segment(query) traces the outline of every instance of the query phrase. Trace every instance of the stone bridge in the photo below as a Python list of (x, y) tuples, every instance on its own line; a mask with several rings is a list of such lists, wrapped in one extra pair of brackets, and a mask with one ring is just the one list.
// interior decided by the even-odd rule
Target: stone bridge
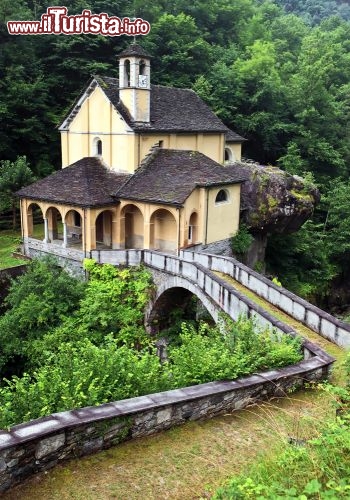
[(150, 325), (157, 315), (161, 320), (172, 307), (184, 307), (193, 295), (199, 299), (216, 323), (221, 312), (226, 312), (234, 321), (242, 314), (255, 318), (258, 325), (273, 327), (284, 333), (295, 334), (291, 327), (279, 321), (268, 312), (256, 304), (215, 273), (220, 272), (231, 277), (269, 302), (329, 340), (342, 347), (350, 348), (350, 325), (341, 321), (283, 288), (276, 285), (265, 277), (232, 258), (195, 252), (188, 250), (180, 251), (179, 257), (150, 250), (95, 250), (86, 254), (76, 251), (68, 256), (62, 254), (62, 249), (57, 247), (57, 256), (52, 245), (48, 248), (43, 242), (27, 240), (26, 244), (33, 252), (33, 257), (49, 253), (54, 255), (66, 265), (68, 260), (71, 266), (81, 270), (83, 257), (93, 258), (100, 263), (109, 263), (115, 265), (138, 265), (142, 263), (151, 270), (156, 286), (156, 292), (146, 312), (146, 322)]

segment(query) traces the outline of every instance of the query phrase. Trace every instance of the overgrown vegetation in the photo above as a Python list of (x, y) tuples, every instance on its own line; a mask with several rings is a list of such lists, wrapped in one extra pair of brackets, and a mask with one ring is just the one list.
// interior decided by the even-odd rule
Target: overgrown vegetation
[(91, 279), (86, 284), (68, 275), (51, 260), (33, 261), (28, 272), (14, 282), (6, 301), (8, 309), (0, 319), (1, 371), (5, 376), (0, 388), (0, 428), (59, 411), (111, 401), (221, 379), (231, 379), (254, 372), (295, 363), (301, 359), (300, 341), (287, 336), (278, 339), (273, 332), (263, 331), (258, 334), (254, 322), (242, 318), (237, 324), (225, 319), (225, 328), (210, 327), (202, 322), (197, 326), (184, 322), (178, 332), (177, 342), (168, 346), (168, 360), (162, 364), (155, 353), (154, 340), (147, 335), (143, 325), (143, 313), (152, 288), (149, 272), (142, 268), (119, 269), (109, 265), (100, 266), (89, 260), (85, 263)]
[(248, 250), (254, 239), (252, 235), (249, 232), (248, 228), (245, 224), (241, 224), (238, 231), (231, 239), (231, 246), (233, 253), (239, 257), (242, 257)]
[[(335, 396), (336, 416), (332, 420), (328, 419), (317, 437), (308, 441), (299, 441), (295, 440), (283, 446), (279, 453), (268, 460), (264, 457), (247, 472), (232, 479), (227, 486), (220, 488), (213, 498), (217, 500), (232, 499), (239, 500), (258, 499), (265, 500), (288, 499), (348, 499), (350, 495), (350, 434), (349, 430), (350, 418), (350, 383), (346, 388), (327, 386), (322, 387)], [(347, 362), (348, 376), (350, 380), (350, 354)]]

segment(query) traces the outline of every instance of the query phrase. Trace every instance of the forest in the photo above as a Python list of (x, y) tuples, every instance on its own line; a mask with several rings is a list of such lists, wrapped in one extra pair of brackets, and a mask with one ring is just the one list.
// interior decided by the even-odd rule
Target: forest
[[(299, 1), (277, 0), (215, 0), (209, 3), (203, 0), (193, 2), (160, 0), (148, 3), (137, 0), (69, 0), (65, 2), (70, 14), (80, 13), (84, 8), (119, 16), (140, 17), (151, 23), (151, 33), (138, 41), (154, 56), (152, 60), (152, 83), (192, 88), (205, 100), (227, 125), (247, 139), (243, 155), (263, 165), (276, 165), (290, 173), (308, 177), (316, 183), (322, 196), (312, 218), (297, 233), (274, 235), (269, 238), (266, 258), (269, 272), (277, 277), (285, 287), (336, 313), (346, 315), (350, 302), (349, 286), (350, 214), (349, 160), (350, 156), (349, 124), (350, 106), (350, 6), (345, 2), (318, 0)], [(130, 41), (129, 37), (109, 37), (86, 35), (62, 36), (9, 36), (5, 22), (9, 20), (37, 20), (50, 4), (48, 0), (3, 0), (0, 5), (0, 39), (2, 49), (0, 55), (0, 169), (1, 211), (11, 207), (11, 193), (18, 185), (13, 178), (14, 163), (18, 157), (22, 158), (18, 174), (22, 183), (45, 176), (60, 166), (60, 150), (58, 124), (92, 73), (118, 76), (116, 56)], [(31, 173), (23, 167), (23, 156), (30, 166)]]

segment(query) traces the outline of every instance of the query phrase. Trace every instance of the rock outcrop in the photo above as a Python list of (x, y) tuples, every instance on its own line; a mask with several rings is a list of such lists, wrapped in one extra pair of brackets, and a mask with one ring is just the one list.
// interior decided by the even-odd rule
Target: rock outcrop
[(241, 200), (241, 221), (248, 226), (255, 239), (248, 253), (246, 263), (253, 268), (257, 261), (263, 262), (268, 235), (274, 233), (288, 233), (297, 231), (312, 214), (314, 207), (320, 200), (320, 194), (317, 188), (311, 183), (304, 180), (298, 176), (290, 174), (276, 167), (259, 165), (253, 162), (247, 161), (234, 164), (248, 180), (242, 185)]
[(320, 194), (316, 187), (310, 183), (305, 182), (301, 177), (290, 174), (276, 167), (259, 165), (254, 163), (242, 163), (236, 163), (238, 169), (249, 179), (243, 184), (241, 199), (242, 220), (250, 227), (252, 231), (256, 230), (271, 233), (277, 232), (281, 233), (297, 231), (312, 214), (314, 207), (320, 200)]

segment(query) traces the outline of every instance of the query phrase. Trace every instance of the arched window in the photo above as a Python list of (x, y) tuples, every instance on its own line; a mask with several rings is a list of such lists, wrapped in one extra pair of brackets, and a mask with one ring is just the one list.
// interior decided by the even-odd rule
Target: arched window
[(130, 87), (130, 62), (129, 60), (125, 60), (124, 65), (124, 87)]
[(102, 141), (99, 137), (95, 137), (93, 141), (93, 152), (94, 156), (102, 156), (103, 147), (102, 146)]
[(145, 75), (146, 73), (146, 65), (144, 60), (141, 60), (139, 63), (139, 75)]
[(79, 213), (75, 211), (73, 211), (74, 221), (74, 226), (79, 227), (81, 227), (81, 217)]
[(215, 200), (216, 205), (217, 204), (224, 203), (228, 202), (229, 198), (228, 193), (226, 190), (222, 189), (217, 193)]
[(235, 157), (232, 151), (229, 147), (225, 147), (225, 162), (231, 162), (235, 161)]

